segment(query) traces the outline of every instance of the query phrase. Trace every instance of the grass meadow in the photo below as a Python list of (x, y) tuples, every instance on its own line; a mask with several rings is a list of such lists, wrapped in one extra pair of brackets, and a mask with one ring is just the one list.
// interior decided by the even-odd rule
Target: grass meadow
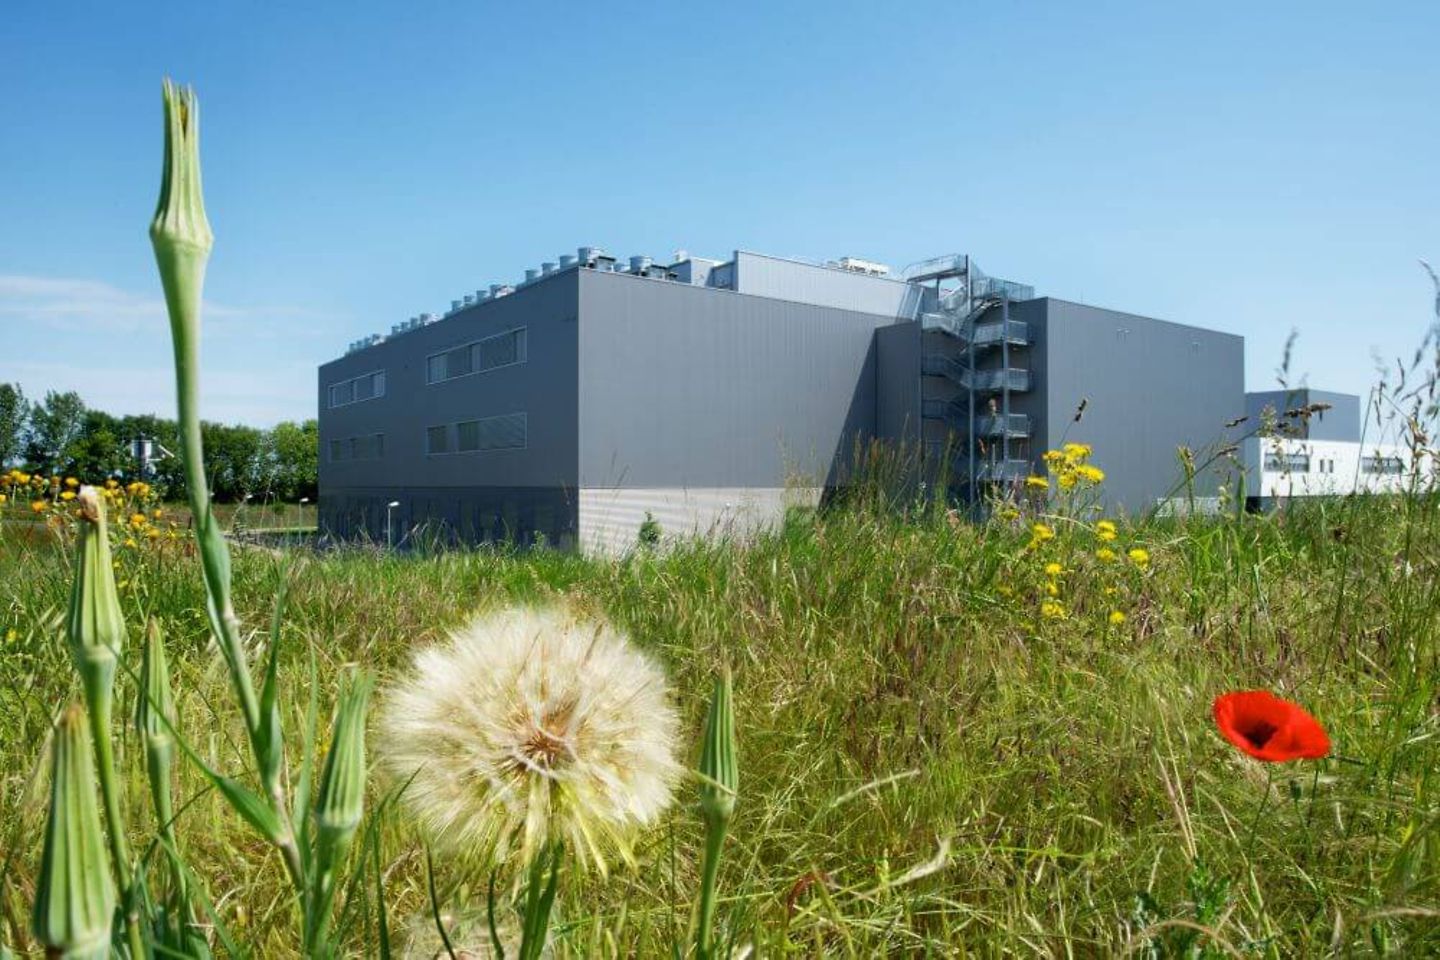
[[(544, 550), (395, 555), (361, 549), (323, 553), (235, 549), (235, 607), (256, 650), (285, 588), (279, 698), (287, 729), (302, 729), (313, 675), (327, 717), (344, 666), (357, 663), (378, 674), (377, 700), (417, 648), (435, 643), (481, 608), (557, 601), (617, 624), (670, 673), (693, 766), (712, 679), (725, 663), (733, 669), (740, 780), (738, 799), (720, 870), (717, 927), (726, 950), (758, 956), (1419, 956), (1440, 954), (1440, 642), (1440, 497), (1322, 500), (1270, 514), (1120, 523), (1113, 536), (1085, 509), (1049, 515), (1042, 501), (977, 525), (937, 507), (900, 508), (863, 497), (822, 512), (793, 511), (782, 528), (746, 542), (684, 541), (610, 560)], [(39, 955), (28, 928), (47, 807), (47, 744), (58, 712), (81, 695), (63, 638), (72, 560), (68, 533), (9, 520), (0, 529), (0, 940), (20, 955)], [(345, 954), (446, 956), (433, 915), (440, 913), (456, 956), (487, 957), (485, 872), (437, 858), (433, 910), (424, 839), (387, 796), (396, 786), (372, 774), (364, 829), (338, 900), (337, 936)], [(703, 833), (692, 782), (663, 822), (639, 840), (637, 865), (602, 878), (569, 870), (562, 876), (549, 949), (554, 956), (666, 957), (687, 943)], [(195, 557), (167, 541), (116, 551), (116, 576), (132, 638), (148, 616), (164, 626), (182, 733), (214, 768), (246, 776), (246, 734), (204, 615), (204, 589)], [(176, 836), (206, 901), (207, 923), (257, 958), (296, 956), (294, 907), (283, 866), (193, 767), (179, 764)], [(1217, 735), (1210, 708), (1217, 693), (1267, 688), (1306, 706), (1330, 732), (1329, 758), (1270, 766), (1246, 758)], [(148, 788), (131, 716), (141, 645), (132, 642), (121, 661), (115, 738), (123, 804), (141, 825)], [(138, 825), (130, 846), (157, 873), (163, 857)]]

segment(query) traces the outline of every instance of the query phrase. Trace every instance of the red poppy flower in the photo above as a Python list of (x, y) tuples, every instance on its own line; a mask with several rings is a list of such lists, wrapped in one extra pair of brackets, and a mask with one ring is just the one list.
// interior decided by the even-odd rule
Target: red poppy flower
[(1214, 718), (1221, 734), (1235, 746), (1252, 757), (1269, 762), (1281, 762), (1304, 758), (1320, 758), (1329, 754), (1330, 744), (1328, 736), (1319, 722), (1299, 705), (1275, 696), (1267, 691), (1243, 691), (1220, 695), (1213, 703)]

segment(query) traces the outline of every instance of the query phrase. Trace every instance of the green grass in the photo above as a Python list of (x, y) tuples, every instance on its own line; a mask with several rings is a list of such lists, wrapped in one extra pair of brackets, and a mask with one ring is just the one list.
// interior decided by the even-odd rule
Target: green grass
[[(1029, 552), (1025, 520), (972, 527), (935, 510), (903, 515), (857, 503), (821, 516), (795, 512), (782, 529), (749, 544), (693, 542), (615, 562), (552, 552), (483, 551), (402, 557), (362, 551), (315, 555), (236, 549), (236, 605), (246, 626), (264, 632), (281, 579), (288, 581), (283, 668), (287, 729), (302, 730), (312, 646), (328, 685), (348, 662), (375, 668), (382, 684), (476, 609), (504, 603), (563, 601), (615, 621), (669, 667), (695, 756), (713, 676), (724, 662), (733, 666), (741, 792), (720, 872), (720, 938), (769, 956), (980, 955), (1174, 955), (1207, 946), (1219, 955), (1430, 954), (1440, 951), (1440, 704), (1436, 693), (1440, 587), (1440, 498), (1320, 502), (1276, 516), (1122, 525), (1118, 547), (1144, 546), (1153, 556), (1149, 569), (1098, 563), (1090, 524), (1055, 520), (1058, 537)], [(16, 632), (0, 651), (0, 843), (5, 844), (0, 941), (23, 951), (45, 811), (45, 745), (56, 713), (80, 694), (62, 638), (70, 559), (55, 539), (0, 526), (0, 637)], [(559, 955), (663, 956), (687, 936), (702, 846), (696, 787), (688, 784), (667, 822), (641, 842), (639, 867), (602, 880), (566, 874), (554, 916)], [(181, 550), (122, 550), (119, 577), (134, 640), (124, 662), (137, 672), (142, 616), (163, 619), (184, 733), (219, 770), (242, 772), (247, 749), (223, 668), (208, 639), (198, 565)], [(229, 934), (259, 957), (295, 956), (293, 905), (280, 860), (187, 768), (177, 787), (179, 842)], [(1263, 686), (1304, 703), (1330, 730), (1331, 758), (1265, 769), (1219, 739), (1208, 714), (1218, 692)], [(377, 836), (390, 932), (419, 957), (441, 950), (429, 916), (423, 840), (393, 812), (381, 818)], [(457, 947), (481, 947), (486, 877), (437, 862), (437, 887)], [(135, 849), (149, 844), (143, 759), (129, 726), (116, 737)], [(341, 921), (351, 955), (376, 955), (373, 878)], [(1060, 562), (1065, 620), (1038, 619), (1043, 562)], [(134, 681), (121, 677), (117, 718), (133, 705)], [(371, 811), (390, 787), (375, 782)], [(327, 712), (337, 689), (319, 691)]]

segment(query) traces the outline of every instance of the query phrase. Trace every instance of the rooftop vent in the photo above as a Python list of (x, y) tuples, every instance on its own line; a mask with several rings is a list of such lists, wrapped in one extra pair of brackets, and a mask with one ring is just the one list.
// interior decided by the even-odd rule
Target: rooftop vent
[(634, 274), (644, 274), (651, 265), (652, 261), (650, 257), (637, 255), (630, 258), (630, 272)]
[(576, 257), (572, 255), (561, 255), (559, 259), (559, 266), (562, 270), (574, 265), (576, 262)]
[(853, 257), (843, 257), (838, 262), (838, 267), (843, 270), (875, 276), (884, 276), (889, 275), (891, 271), (888, 265)]
[(530, 283), (537, 279), (539, 275), (539, 271), (536, 269), (530, 268), (532, 269), (526, 269), (525, 274), (525, 282)]

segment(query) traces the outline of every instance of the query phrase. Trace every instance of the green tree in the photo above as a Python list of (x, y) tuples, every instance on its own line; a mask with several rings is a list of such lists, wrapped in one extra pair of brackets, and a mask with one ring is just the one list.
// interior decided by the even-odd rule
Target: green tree
[(269, 434), (269, 450), (272, 466), (271, 492), (276, 499), (292, 503), (303, 497), (316, 499), (318, 486), (318, 422), (312, 419), (299, 424), (287, 421), (277, 424)]
[(211, 490), (216, 501), (236, 501), (248, 494), (260, 496), (268, 490), (269, 471), (265, 459), (264, 434), (254, 427), (209, 423), (201, 423), (201, 435)]
[(20, 458), (25, 443), (27, 422), (30, 416), (30, 404), (26, 399), (19, 384), (2, 383), (0, 387), (0, 469), (5, 468), (11, 462)]
[(133, 472), (133, 462), (121, 422), (111, 415), (100, 411), (90, 410), (85, 413), (79, 437), (69, 447), (71, 461), (68, 468), (75, 476), (93, 482), (112, 476), (122, 476)]
[(48, 391), (43, 402), (32, 407), (26, 456), (32, 467), (53, 474), (60, 474), (70, 470), (74, 457), (74, 444), (80, 439), (84, 425), (86, 408), (79, 394), (72, 391), (66, 392)]

